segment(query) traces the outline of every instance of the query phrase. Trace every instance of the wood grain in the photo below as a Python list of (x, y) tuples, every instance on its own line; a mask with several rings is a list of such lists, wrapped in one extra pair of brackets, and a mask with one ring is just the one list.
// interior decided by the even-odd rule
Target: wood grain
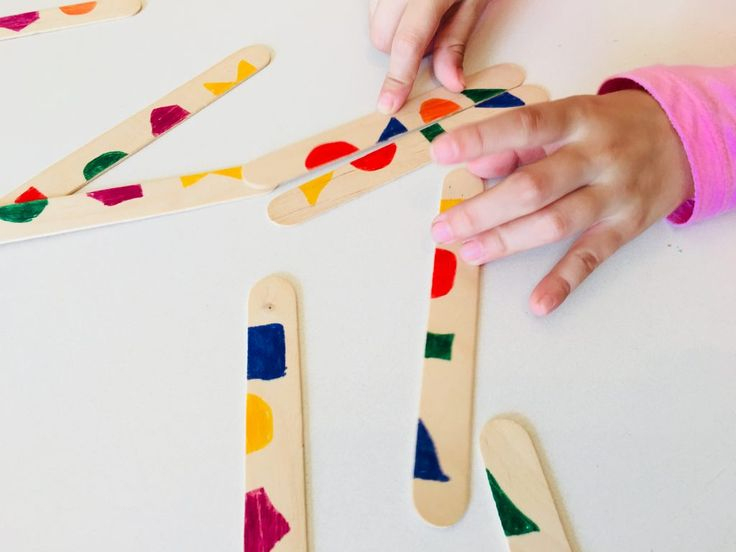
[[(438, 247), (435, 254), (435, 264), (428, 325), (428, 333), (423, 372), (419, 418), (430, 436), (435, 449), (439, 473), (444, 474), (444, 482), (433, 476), (418, 477), (416, 465), (413, 484), (413, 497), (415, 508), (424, 520), (435, 526), (450, 526), (461, 519), (467, 507), (469, 495), (471, 440), (478, 302), (479, 267), (464, 263), (457, 255), (459, 245)], [(455, 204), (477, 195), (484, 190), (483, 181), (463, 169), (459, 169), (446, 176), (443, 186), (441, 207), (448, 202)], [(451, 336), (448, 359), (437, 347), (431, 346), (432, 335)]]
[[(271, 325), (282, 325), (285, 344), (285, 376), (266, 381), (248, 376), (247, 393), (257, 395), (271, 407), (273, 422), (273, 437), (266, 447), (247, 454), (245, 470), (246, 492), (264, 489), (273, 505), (288, 522), (289, 528), (274, 550), (281, 552), (306, 552), (308, 548), (305, 485), (302, 391), (297, 302), (296, 292), (288, 281), (278, 276), (270, 276), (257, 283), (252, 289), (249, 296), (248, 319), (249, 328)], [(245, 523), (258, 523), (263, 518), (248, 520)], [(246, 542), (245, 550), (256, 550), (253, 546)], [(249, 348), (255, 346), (249, 336)]]
[(70, 28), (132, 16), (138, 13), (142, 8), (142, 0), (98, 0), (94, 2), (84, 2), (5, 16), (0, 16), (0, 41)]
[[(269, 153), (245, 165), (246, 180), (253, 186), (272, 189), (283, 183), (303, 176), (310, 171), (304, 163), (310, 152), (317, 146), (328, 143), (344, 142), (354, 146), (356, 153), (373, 147), (391, 120), (390, 116), (376, 112)], [(424, 102), (432, 99), (453, 101), (460, 110), (472, 107), (474, 102), (462, 94), (452, 93), (443, 88), (438, 88), (411, 98), (406, 104), (394, 117), (409, 131), (416, 130), (427, 125), (421, 113)], [(515, 65), (505, 64), (491, 67), (469, 76), (466, 81), (468, 89), (487, 88), (510, 89), (522, 84), (524, 76), (523, 71)], [(332, 159), (333, 162), (345, 156), (340, 156)], [(433, 120), (437, 123), (444, 115)]]
[[(381, 170), (367, 171), (358, 169), (350, 163), (346, 163), (327, 173), (327, 181), (315, 201), (311, 201), (304, 190), (326, 176), (321, 175), (313, 180), (285, 192), (273, 199), (268, 208), (269, 217), (276, 223), (284, 225), (300, 224), (379, 187), (430, 163), (429, 142), (421, 132), (413, 132), (399, 137), (395, 141), (396, 151), (392, 162)], [(444, 130), (451, 130), (467, 124), (477, 122), (499, 113), (506, 108), (473, 108), (465, 110), (442, 121), (441, 125)], [(548, 100), (548, 94), (537, 86), (525, 85), (508, 91), (528, 105)]]
[[(490, 483), (492, 477), (504, 496), (496, 504), (511, 552), (571, 552), (571, 547), (564, 529), (535, 447), (527, 431), (515, 421), (500, 418), (489, 421), (482, 430), (480, 437), (480, 446)], [(489, 496), (494, 496), (489, 489)]]
[(6, 195), (1, 203), (11, 203), (31, 188), (47, 198), (65, 196), (75, 192), (117, 164), (151, 143), (177, 125), (223, 96), (229, 90), (243, 82), (268, 65), (271, 59), (271, 49), (262, 45), (254, 45), (239, 50), (203, 73), (117, 126), (48, 168), (28, 182)]
[[(181, 212), (207, 206), (265, 194), (264, 190), (254, 189), (242, 181), (242, 166), (207, 171), (203, 173), (158, 179), (89, 192), (80, 192), (70, 195), (40, 201), (39, 208), (45, 206), (36, 218), (26, 223), (16, 223), (2, 220), (4, 210), (18, 208), (12, 205), (0, 207), (0, 244), (54, 235)], [(107, 205), (94, 196), (104, 198), (104, 192), (112, 193), (116, 191), (138, 186), (140, 193), (128, 194), (132, 198), (113, 205)]]

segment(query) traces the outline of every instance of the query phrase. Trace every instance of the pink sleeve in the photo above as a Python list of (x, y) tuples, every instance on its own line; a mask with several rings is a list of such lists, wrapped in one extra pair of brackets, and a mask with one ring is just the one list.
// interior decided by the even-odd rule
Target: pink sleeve
[(637, 88), (643, 89), (656, 99), (666, 113), (682, 142), (691, 167), (695, 190), (694, 198), (687, 200), (667, 218), (676, 225), (688, 224), (702, 220), (736, 207), (736, 67), (711, 68), (688, 66), (671, 67), (665, 66), (655, 66), (636, 70), (612, 77), (601, 86), (599, 93), (604, 94), (624, 89)]

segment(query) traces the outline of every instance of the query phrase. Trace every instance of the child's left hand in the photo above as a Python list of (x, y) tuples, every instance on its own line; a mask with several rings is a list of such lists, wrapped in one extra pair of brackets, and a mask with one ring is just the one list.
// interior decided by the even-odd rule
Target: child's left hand
[(581, 96), (518, 109), (440, 136), (432, 144), (432, 155), (440, 165), (467, 162), (470, 171), (484, 178), (506, 177), (503, 181), (476, 197), (456, 206), (436, 218), (431, 229), (433, 237), (438, 243), (464, 242), (459, 254), (467, 263), (480, 264), (581, 233), (569, 250), (537, 286), (530, 297), (530, 307), (536, 315), (545, 315), (557, 308), (579, 284), (609, 256), (693, 195), (693, 185), (688, 160), (680, 140), (659, 104), (646, 93), (638, 90), (625, 90), (602, 96)]

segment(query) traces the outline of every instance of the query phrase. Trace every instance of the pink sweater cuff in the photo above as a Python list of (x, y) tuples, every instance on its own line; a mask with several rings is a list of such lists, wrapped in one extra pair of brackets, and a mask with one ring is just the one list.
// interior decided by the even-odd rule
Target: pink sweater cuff
[(700, 221), (736, 207), (736, 67), (711, 68), (687, 66), (674, 67), (657, 66), (636, 70), (613, 77), (600, 86), (599, 95), (625, 89), (640, 88), (648, 92), (661, 106), (681, 140), (690, 164), (695, 190), (695, 197), (686, 201), (667, 217), (673, 224), (682, 225)]

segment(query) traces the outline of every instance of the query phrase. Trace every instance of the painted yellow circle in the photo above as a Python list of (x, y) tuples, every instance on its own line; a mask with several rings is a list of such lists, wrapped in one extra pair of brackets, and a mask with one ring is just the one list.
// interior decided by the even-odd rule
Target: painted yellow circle
[(262, 398), (257, 395), (248, 393), (246, 400), (246, 455), (262, 449), (269, 445), (273, 437), (273, 420), (272, 409)]

